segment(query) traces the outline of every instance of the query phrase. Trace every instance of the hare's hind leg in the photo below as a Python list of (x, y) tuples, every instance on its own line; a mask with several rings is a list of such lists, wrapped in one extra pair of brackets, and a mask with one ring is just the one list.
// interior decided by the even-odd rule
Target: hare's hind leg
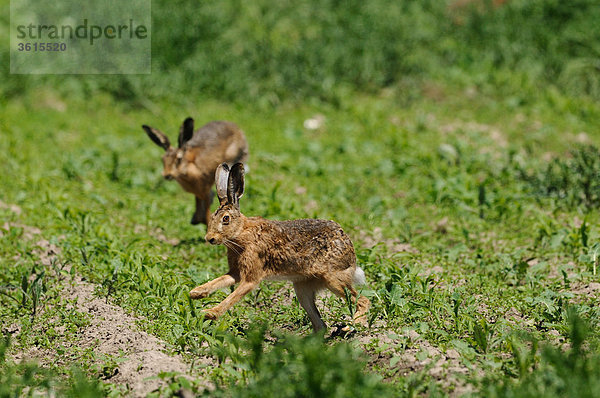
[(210, 217), (210, 207), (214, 193), (211, 191), (205, 193), (202, 197), (195, 196), (195, 211), (192, 218), (190, 222), (192, 225), (196, 225), (202, 223), (207, 225), (208, 221)]
[(336, 275), (325, 279), (326, 287), (335, 294), (343, 299), (346, 299), (346, 294), (344, 289), (348, 289), (351, 294), (351, 299), (354, 304), (356, 304), (356, 310), (353, 316), (353, 321), (363, 325), (367, 325), (367, 313), (370, 306), (370, 302), (368, 298), (364, 296), (358, 297), (358, 294), (356, 290), (352, 285), (350, 281), (347, 281), (345, 275)]
[(364, 296), (360, 296), (357, 300), (357, 306), (356, 311), (353, 317), (354, 321), (362, 325), (367, 325), (367, 313), (370, 307), (370, 300)]
[(190, 291), (190, 297), (193, 299), (198, 299), (206, 297), (215, 291), (219, 289), (231, 286), (238, 281), (233, 276), (229, 274), (225, 274), (213, 280), (196, 287)]
[(316, 287), (313, 282), (308, 281), (304, 282), (295, 282), (294, 287), (297, 297), (301, 305), (307, 313), (313, 326), (315, 332), (325, 328), (326, 326), (322, 319), (320, 314), (315, 304), (315, 299)]

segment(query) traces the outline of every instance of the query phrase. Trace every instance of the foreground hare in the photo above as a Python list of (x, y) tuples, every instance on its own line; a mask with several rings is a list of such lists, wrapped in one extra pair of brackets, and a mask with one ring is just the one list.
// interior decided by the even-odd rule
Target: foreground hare
[(212, 244), (224, 244), (227, 248), (229, 273), (195, 288), (190, 293), (191, 298), (196, 299), (205, 297), (218, 289), (230, 286), (238, 282), (239, 286), (217, 306), (204, 311), (206, 318), (215, 319), (221, 315), (259, 284), (263, 279), (292, 280), (299, 302), (309, 315), (315, 332), (326, 327), (315, 304), (315, 293), (322, 288), (327, 288), (340, 297), (345, 298), (345, 289), (349, 290), (357, 307), (354, 320), (364, 324), (370, 303), (366, 297), (358, 295), (352, 284), (365, 282), (365, 275), (361, 268), (357, 267), (353, 243), (336, 222), (312, 219), (284, 221), (272, 221), (257, 217), (245, 217), (239, 210), (239, 199), (244, 191), (244, 166), (239, 162), (230, 169), (224, 162), (216, 170), (216, 187), (220, 206), (210, 218), (205, 240)]
[(190, 224), (207, 223), (210, 213), (210, 205), (212, 201), (211, 190), (217, 166), (223, 162), (231, 164), (242, 161), (246, 161), (248, 156), (248, 145), (244, 134), (235, 123), (223, 121), (213, 121), (194, 132), (194, 120), (189, 117), (181, 125), (178, 140), (178, 148), (173, 148), (168, 139), (162, 132), (146, 125), (141, 126), (153, 142), (165, 150), (162, 160), (164, 165), (163, 176), (169, 180), (175, 179), (182, 187), (186, 191), (195, 195), (196, 208)]

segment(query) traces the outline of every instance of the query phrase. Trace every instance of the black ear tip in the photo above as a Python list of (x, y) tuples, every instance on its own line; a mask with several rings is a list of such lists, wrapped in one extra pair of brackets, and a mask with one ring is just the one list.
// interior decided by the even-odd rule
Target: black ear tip
[(150, 129), (150, 127), (149, 126), (144, 124), (144, 125), (141, 126), (143, 130), (144, 129), (145, 131), (149, 131)]
[(234, 169), (239, 169), (239, 171), (243, 174), (245, 172), (245, 168), (243, 163), (239, 162), (232, 167), (232, 171)]

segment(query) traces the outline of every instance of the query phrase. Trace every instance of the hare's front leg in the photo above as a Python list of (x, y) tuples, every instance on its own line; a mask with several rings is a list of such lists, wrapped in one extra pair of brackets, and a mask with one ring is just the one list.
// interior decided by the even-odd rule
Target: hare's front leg
[(215, 291), (219, 289), (231, 286), (237, 282), (236, 278), (229, 274), (225, 274), (213, 280), (201, 285), (196, 287), (190, 291), (190, 297), (193, 299), (198, 299), (206, 297)]
[(205, 317), (209, 319), (215, 319), (219, 317), (258, 285), (258, 282), (242, 281), (238, 287), (218, 305), (210, 309), (204, 310)]

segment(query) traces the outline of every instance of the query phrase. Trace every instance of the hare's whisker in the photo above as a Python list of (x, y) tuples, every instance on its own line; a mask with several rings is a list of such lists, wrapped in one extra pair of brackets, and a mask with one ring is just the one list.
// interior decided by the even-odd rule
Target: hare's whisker
[(232, 244), (239, 248), (239, 249), (243, 249), (243, 247), (235, 242), (231, 240), (228, 240), (227, 238), (227, 242)]
[(224, 240), (223, 244), (234, 252), (239, 255), (241, 254), (236, 248), (236, 247), (229, 244), (227, 243), (232, 243), (232, 242), (228, 240)]

